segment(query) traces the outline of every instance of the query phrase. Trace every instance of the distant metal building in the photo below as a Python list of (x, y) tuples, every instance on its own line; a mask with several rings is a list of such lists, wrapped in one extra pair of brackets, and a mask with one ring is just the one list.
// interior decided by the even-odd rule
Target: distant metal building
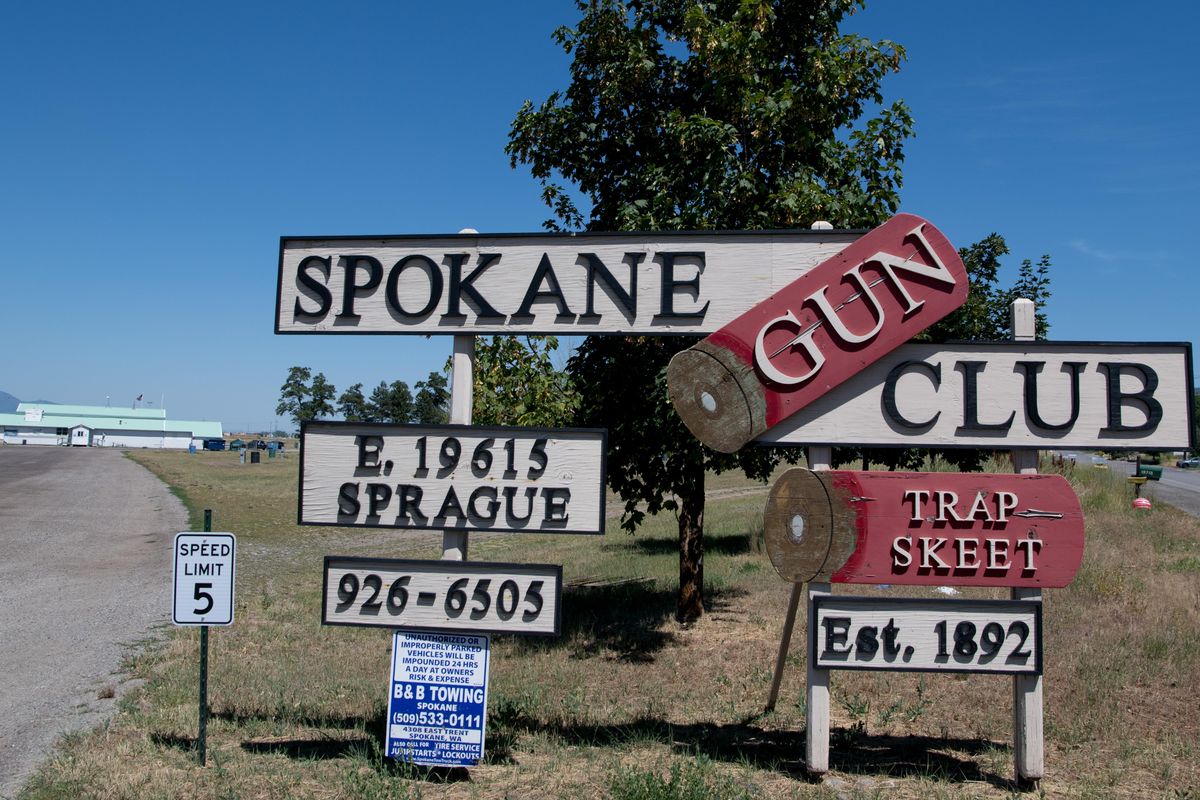
[(202, 448), (204, 439), (223, 437), (221, 422), (168, 420), (165, 410), (24, 403), (20, 403), (15, 413), (0, 413), (0, 427), (3, 443), (11, 445), (60, 445), (147, 448), (186, 449), (192, 444)]

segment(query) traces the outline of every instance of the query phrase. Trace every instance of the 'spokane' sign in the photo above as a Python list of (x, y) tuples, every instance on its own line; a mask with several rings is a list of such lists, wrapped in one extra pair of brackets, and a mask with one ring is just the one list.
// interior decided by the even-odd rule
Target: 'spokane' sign
[(697, 233), (529, 234), (309, 238), (281, 238), (275, 332), (283, 334), (317, 333), (534, 334), (709, 333), (856, 240), (862, 234), (853, 231), (701, 232)]

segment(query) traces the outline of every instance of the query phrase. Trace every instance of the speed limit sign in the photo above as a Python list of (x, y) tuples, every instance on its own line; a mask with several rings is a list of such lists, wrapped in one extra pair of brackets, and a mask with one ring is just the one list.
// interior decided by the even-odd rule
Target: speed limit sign
[(173, 622), (177, 625), (206, 625), (225, 626), (233, 623), (236, 539), (232, 533), (200, 533), (180, 532), (174, 539), (174, 563)]

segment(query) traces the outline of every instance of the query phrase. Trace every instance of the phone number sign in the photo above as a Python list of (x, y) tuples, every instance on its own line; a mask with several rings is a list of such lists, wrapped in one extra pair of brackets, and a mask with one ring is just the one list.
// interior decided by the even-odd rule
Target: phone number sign
[(388, 714), (386, 755), (390, 758), (428, 766), (473, 766), (483, 758), (490, 647), (490, 638), (485, 635), (464, 635), (397, 631), (394, 635)]

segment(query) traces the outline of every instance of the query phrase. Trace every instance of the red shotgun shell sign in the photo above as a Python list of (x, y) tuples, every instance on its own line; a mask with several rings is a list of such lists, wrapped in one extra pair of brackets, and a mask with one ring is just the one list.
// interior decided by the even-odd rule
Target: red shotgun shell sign
[(1069, 483), (1060, 475), (1027, 475), (834, 471), (816, 472), (798, 468), (789, 470), (773, 485), (764, 515), (765, 540), (770, 558), (782, 578), (796, 582), (819, 581), (842, 583), (1048, 588), (1067, 586), (1079, 568), (1084, 548), (1084, 522), (1080, 504)]
[(731, 453), (958, 308), (966, 299), (969, 286), (965, 269), (954, 247), (932, 224), (914, 215), (900, 213), (691, 348), (675, 355), (668, 368), (668, 388), (675, 408), (693, 434), (707, 446)]

